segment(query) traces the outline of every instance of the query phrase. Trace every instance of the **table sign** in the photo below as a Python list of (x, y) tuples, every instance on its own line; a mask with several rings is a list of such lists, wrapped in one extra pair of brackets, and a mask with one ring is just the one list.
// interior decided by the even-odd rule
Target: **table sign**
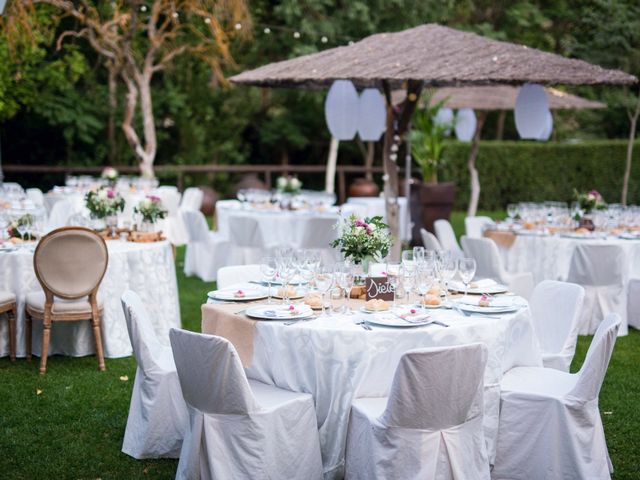
[(366, 293), (366, 300), (377, 299), (392, 301), (394, 297), (394, 289), (392, 285), (388, 283), (387, 277), (367, 277), (365, 281)]

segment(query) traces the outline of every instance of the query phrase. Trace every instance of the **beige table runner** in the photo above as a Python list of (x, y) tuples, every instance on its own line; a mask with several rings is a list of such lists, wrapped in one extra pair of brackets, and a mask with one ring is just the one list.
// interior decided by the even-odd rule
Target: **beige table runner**
[(507, 249), (511, 247), (514, 243), (516, 239), (516, 235), (512, 232), (492, 230), (484, 230), (484, 237), (488, 238), (494, 241), (498, 245)]
[(236, 349), (244, 367), (248, 368), (252, 361), (255, 330), (257, 321), (250, 319), (243, 314), (235, 313), (241, 311), (248, 306), (240, 304), (206, 304), (202, 305), (202, 322), (201, 327), (202, 333), (220, 336), (225, 338), (231, 342)]

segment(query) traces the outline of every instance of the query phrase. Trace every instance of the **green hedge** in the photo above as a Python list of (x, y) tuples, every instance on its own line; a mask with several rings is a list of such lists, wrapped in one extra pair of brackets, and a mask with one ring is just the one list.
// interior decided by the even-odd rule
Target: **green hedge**
[[(571, 201), (573, 189), (584, 190), (598, 189), (608, 203), (620, 203), (626, 155), (627, 142), (622, 140), (592, 141), (571, 144), (516, 141), (512, 142), (483, 141), (480, 146), (477, 162), (481, 186), (479, 208), (488, 210), (503, 209), (507, 203), (525, 201)], [(458, 186), (456, 208), (464, 210), (468, 204), (470, 189), (467, 162), (470, 147), (469, 143), (451, 142), (445, 152), (448, 162), (441, 176), (441, 181), (454, 181)], [(628, 204), (640, 204), (640, 142), (636, 142), (628, 195)]]

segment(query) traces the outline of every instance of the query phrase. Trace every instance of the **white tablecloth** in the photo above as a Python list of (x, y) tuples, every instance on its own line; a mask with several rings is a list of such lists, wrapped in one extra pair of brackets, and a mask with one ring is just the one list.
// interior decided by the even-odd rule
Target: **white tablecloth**
[(640, 240), (610, 239), (579, 239), (563, 237), (555, 235), (551, 236), (540, 236), (518, 235), (513, 245), (509, 248), (498, 246), (508, 272), (532, 272), (536, 283), (545, 280), (553, 280), (564, 279), (568, 276), (571, 259), (576, 246), (580, 244), (603, 245), (618, 245), (623, 248), (626, 258), (625, 264), (628, 265), (627, 278), (640, 278)]
[(498, 424), (500, 389), (499, 383), (503, 373), (515, 366), (542, 366), (541, 357), (530, 319), (530, 311), (526, 308), (514, 314), (505, 315), (500, 319), (462, 317), (450, 311), (434, 311), (434, 315), (452, 325), (447, 328), (435, 325), (408, 329), (398, 328), (372, 327), (373, 331), (366, 331), (353, 323), (353, 317), (339, 316), (286, 326), (279, 322), (261, 321), (256, 327), (252, 365), (247, 369), (247, 375), (251, 378), (294, 391), (311, 393), (315, 399), (325, 478), (341, 478), (344, 473), (344, 458), (348, 420), (352, 400), (357, 396), (384, 396), (388, 394), (392, 378), (402, 353), (414, 348), (463, 344), (473, 342), (481, 342), (487, 345), (489, 354), (485, 375), (485, 415), (484, 424), (489, 455), (493, 461)]
[[(339, 261), (339, 253), (330, 247), (330, 242), (337, 237), (337, 231), (332, 227), (339, 221), (341, 214), (337, 208), (332, 208), (327, 212), (263, 210), (244, 208), (236, 200), (225, 200), (216, 202), (216, 221), (218, 232), (231, 243), (233, 251), (229, 259), (229, 264), (241, 264), (256, 263), (271, 250), (280, 247), (290, 247), (296, 249), (312, 248), (322, 250), (325, 261)], [(252, 219), (256, 221), (258, 228), (255, 236), (246, 229), (232, 229), (229, 224), (236, 219)], [(238, 246), (250, 241), (249, 237), (260, 238), (259, 242), (254, 244), (253, 248), (243, 248)]]
[[(139, 294), (147, 308), (157, 335), (168, 346), (168, 332), (171, 327), (180, 327), (180, 316), (175, 267), (171, 245), (167, 242), (139, 243), (108, 241), (109, 261), (107, 271), (100, 287), (99, 294), (104, 300), (104, 312), (102, 320), (102, 334), (105, 356), (111, 358), (129, 356), (132, 352), (119, 296), (129, 288)], [(15, 292), (18, 302), (17, 337), (17, 356), (25, 356), (24, 317), (24, 302), (27, 292), (41, 290), (33, 269), (33, 247), (10, 252), (0, 252), (0, 289)], [(49, 353), (76, 356), (82, 356), (94, 353), (94, 342), (89, 322), (70, 322), (66, 325), (59, 322), (53, 326)], [(3, 320), (0, 324), (0, 356), (9, 355), (7, 322)], [(33, 321), (33, 354), (40, 355), (42, 322)]]

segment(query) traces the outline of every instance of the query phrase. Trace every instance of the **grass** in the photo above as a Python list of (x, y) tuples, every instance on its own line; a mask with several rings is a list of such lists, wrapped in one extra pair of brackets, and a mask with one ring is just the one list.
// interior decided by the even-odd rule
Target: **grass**
[[(136, 365), (133, 358), (107, 359), (107, 372), (97, 372), (95, 357), (69, 358), (56, 356), (49, 359), (47, 376), (39, 377), (37, 358), (30, 364), (20, 359), (12, 365), (7, 357), (0, 359), (0, 478), (9, 479), (169, 479), (175, 476), (177, 460), (153, 460), (137, 461), (120, 452)], [(632, 330), (629, 336), (618, 339), (600, 398), (600, 405), (610, 453), (615, 469), (615, 479), (640, 479), (640, 382), (637, 369), (640, 364), (640, 332)], [(182, 275), (184, 249), (179, 248), (176, 266), (178, 279), (183, 327), (197, 331), (200, 327), (200, 306), (206, 292), (215, 285)], [(572, 369), (576, 371), (583, 360), (591, 337), (580, 337)], [(457, 232), (461, 231), (464, 214), (453, 215), (452, 222)]]

